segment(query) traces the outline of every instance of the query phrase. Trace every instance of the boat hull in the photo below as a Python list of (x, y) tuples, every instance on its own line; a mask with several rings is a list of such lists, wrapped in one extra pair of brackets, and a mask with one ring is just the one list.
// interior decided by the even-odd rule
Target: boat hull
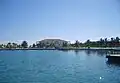
[(108, 57), (108, 61), (116, 62), (120, 62), (120, 56), (106, 56), (107, 59)]

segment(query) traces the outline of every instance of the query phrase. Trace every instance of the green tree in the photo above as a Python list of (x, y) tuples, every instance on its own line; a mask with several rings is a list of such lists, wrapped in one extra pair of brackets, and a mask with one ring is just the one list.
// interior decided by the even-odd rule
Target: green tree
[(28, 46), (28, 45), (27, 41), (23, 41), (21, 45), (23, 49), (24, 48), (27, 48)]
[(6, 48), (12, 48), (12, 46), (10, 42), (8, 44), (7, 42)]
[(45, 46), (44, 43), (38, 42), (36, 44), (37, 48), (43, 48)]
[(0, 48), (3, 48), (2, 44), (1, 43)]
[(12, 43), (12, 48), (17, 48), (18, 47), (17, 43)]
[(67, 42), (63, 42), (63, 45), (61, 46), (66, 47), (68, 46), (68, 43)]

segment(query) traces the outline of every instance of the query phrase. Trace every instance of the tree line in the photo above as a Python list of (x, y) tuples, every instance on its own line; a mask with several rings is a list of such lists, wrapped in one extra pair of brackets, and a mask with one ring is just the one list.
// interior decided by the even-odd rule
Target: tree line
[[(87, 41), (83, 43), (77, 40), (76, 41), (75, 43), (63, 42), (62, 45), (59, 46), (64, 47), (69, 47), (67, 48), (72, 47), (89, 47), (87, 48), (94, 47), (105, 47), (103, 48), (108, 47), (120, 47), (120, 38), (118, 37), (114, 38), (109, 38), (111, 39), (103, 38), (105, 39), (101, 38), (99, 39), (101, 40), (95, 41), (87, 40)], [(23, 41), (21, 44), (13, 43), (10, 42), (6, 44), (0, 44), (0, 48), (54, 48), (57, 46), (53, 43), (49, 43), (51, 44), (46, 43), (48, 44), (44, 43), (40, 43), (42, 42), (31, 44), (33, 45), (28, 45), (28, 42), (27, 41)]]
[(103, 38), (105, 39), (101, 38), (99, 38), (101, 39), (97, 41), (93, 41), (87, 40), (86, 42), (82, 43), (81, 43), (78, 41), (77, 41), (73, 44), (72, 45), (72, 46), (79, 47), (105, 47), (103, 48), (108, 47), (120, 47), (120, 38), (118, 37), (114, 38), (109, 38), (111, 39)]
[(28, 42), (27, 41), (23, 41), (21, 44), (13, 43), (10, 42), (6, 44), (2, 44), (1, 43), (0, 48), (28, 48)]

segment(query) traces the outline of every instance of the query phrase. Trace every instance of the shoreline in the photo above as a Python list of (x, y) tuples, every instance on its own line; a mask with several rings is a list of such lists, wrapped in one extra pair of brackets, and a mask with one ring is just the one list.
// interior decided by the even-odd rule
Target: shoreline
[(53, 48), (0, 48), (0, 50), (109, 50), (116, 51), (120, 51), (120, 47), (119, 49), (117, 48), (57, 48), (59, 49)]

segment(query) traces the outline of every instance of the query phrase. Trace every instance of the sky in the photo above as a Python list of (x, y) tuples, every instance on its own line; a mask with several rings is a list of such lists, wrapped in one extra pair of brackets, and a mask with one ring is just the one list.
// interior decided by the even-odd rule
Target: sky
[(58, 38), (72, 41), (76, 40), (83, 41), (88, 40), (86, 39), (96, 40), (102, 37), (104, 38), (107, 37), (116, 37), (116, 36), (120, 37), (120, 0), (0, 0), (0, 41), (17, 41), (26, 40), (30, 42), (35, 41), (36, 41), (47, 38)]

